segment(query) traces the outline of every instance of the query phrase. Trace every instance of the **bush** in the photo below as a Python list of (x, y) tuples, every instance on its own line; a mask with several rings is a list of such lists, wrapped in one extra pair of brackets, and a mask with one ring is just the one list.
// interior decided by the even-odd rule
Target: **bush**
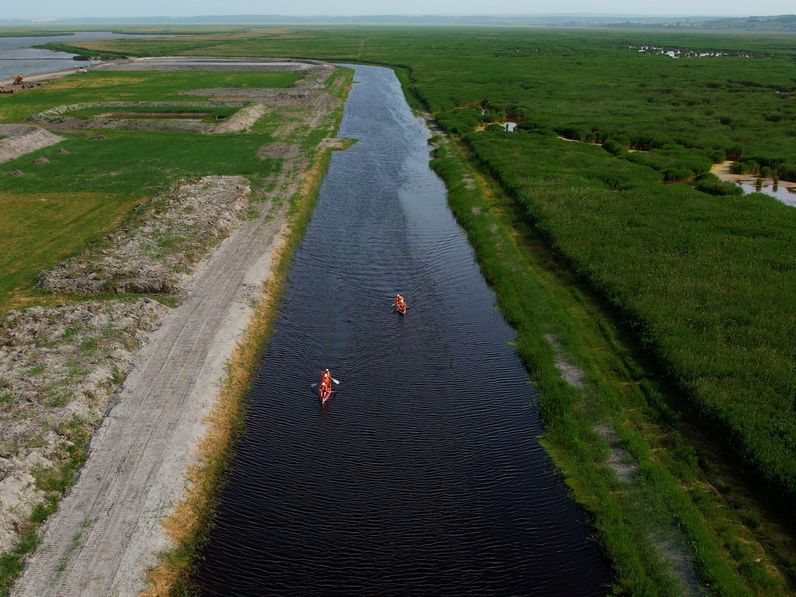
[(615, 156), (619, 156), (625, 153), (626, 151), (625, 147), (618, 142), (612, 139), (609, 139), (603, 143), (603, 148), (610, 153)]
[(699, 191), (713, 195), (722, 196), (739, 195), (743, 194), (743, 190), (735, 183), (728, 181), (723, 181), (711, 174), (704, 174), (696, 178), (694, 186)]
[(690, 180), (694, 177), (694, 172), (688, 169), (684, 168), (672, 167), (674, 168), (668, 168), (663, 171), (663, 179), (667, 182), (686, 182)]

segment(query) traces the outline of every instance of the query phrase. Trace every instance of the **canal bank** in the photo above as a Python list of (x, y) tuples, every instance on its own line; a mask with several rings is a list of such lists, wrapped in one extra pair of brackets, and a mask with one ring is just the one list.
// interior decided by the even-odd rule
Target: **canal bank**
[[(282, 254), (296, 228), (301, 228), (330, 149), (324, 139), (335, 132), (351, 73), (322, 64), (295, 85), (291, 93), (305, 102), (284, 102), (270, 113), (269, 121), (256, 124), (273, 126), (260, 152), (288, 149), (282, 159), (262, 164), (264, 176), (245, 221), (187, 281), (179, 306), (172, 310), (154, 339), (136, 357), (136, 364), (94, 440), (82, 474), (42, 531), (40, 548), (26, 563), (28, 567), (13, 590), (17, 595), (136, 594), (144, 587), (144, 574), (159, 552), (172, 546), (160, 524), (192, 483), (183, 476), (190, 465), (196, 464), (196, 446), (209, 427), (207, 418), (225, 376), (225, 365), (245, 332), (253, 313), (265, 279), (278, 279)], [(255, 144), (252, 153), (255, 161), (259, 144)]]
[(784, 522), (762, 492), (696, 423), (675, 410), (679, 397), (661, 378), (627, 331), (596, 292), (576, 276), (566, 262), (550, 246), (519, 205), (488, 172), (462, 140), (438, 134), (432, 166), (447, 183), (451, 208), (470, 239), (486, 278), (497, 294), (501, 309), (518, 333), (516, 346), (538, 389), (545, 428), (544, 445), (563, 474), (577, 501), (590, 510), (602, 544), (616, 571), (616, 586), (632, 594), (680, 595), (685, 594), (787, 594), (795, 547)]
[[(381, 67), (357, 67), (356, 82), (347, 101), (340, 135), (358, 140), (347, 152), (334, 154), (313, 216), (289, 273), (285, 297), (250, 394), (245, 431), (235, 451), (209, 539), (193, 582), (202, 594), (350, 591), (387, 594), (438, 591), (446, 594), (556, 592), (578, 596), (605, 593), (613, 578), (591, 539), (585, 513), (570, 500), (567, 490), (537, 438), (543, 432), (533, 388), (511, 343), (515, 334), (495, 309), (495, 296), (484, 281), (467, 240), (447, 206), (444, 185), (429, 169), (428, 131), (408, 108), (394, 73)], [(309, 386), (326, 365), (341, 382), (339, 391), (323, 409)], [(412, 309), (406, 319), (397, 319), (389, 308), (394, 293), (402, 291)]]

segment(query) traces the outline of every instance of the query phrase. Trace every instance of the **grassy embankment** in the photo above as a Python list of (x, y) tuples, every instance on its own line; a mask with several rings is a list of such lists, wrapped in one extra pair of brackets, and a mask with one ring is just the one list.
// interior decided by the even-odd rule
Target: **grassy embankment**
[[(786, 516), (796, 495), (796, 421), (793, 398), (796, 393), (794, 295), (793, 212), (760, 195), (740, 199), (715, 197), (684, 185), (664, 186), (663, 181), (691, 183), (714, 194), (730, 191), (705, 175), (711, 163), (727, 158), (740, 161), (739, 170), (796, 179), (796, 89), (792, 76), (794, 36), (644, 31), (568, 31), (467, 29), (313, 28), (250, 33), (227, 43), (212, 40), (215, 55), (298, 55), (393, 65), (448, 132), (463, 138), (479, 163), (509, 192), (516, 210), (512, 228), (530, 227), (581, 282), (585, 283), (639, 342), (649, 364), (671, 384), (665, 400), (648, 394), (643, 404), (666, 404), (665, 415), (650, 412), (651, 421), (665, 423), (675, 410), (696, 414), (697, 434), (708, 432), (711, 442), (690, 436), (686, 445), (701, 445), (698, 466), (704, 475), (727, 458), (707, 456), (715, 445), (724, 445), (753, 479), (759, 479)], [(727, 485), (710, 475), (720, 489), (721, 516), (741, 516), (794, 584), (796, 570), (793, 549), (777, 541), (778, 530), (763, 523), (755, 502), (739, 499), (739, 479)], [(197, 37), (181, 47), (179, 40), (114, 43), (111, 47), (130, 53), (203, 53), (206, 47)], [(674, 59), (638, 52), (640, 46), (724, 51), (728, 56)], [(506, 118), (520, 122), (518, 134), (474, 133), (480, 127)], [(650, 453), (687, 471), (689, 459), (674, 448)], [(709, 531), (731, 561), (735, 543), (721, 539), (721, 523)], [(766, 593), (754, 580), (754, 564), (741, 565), (749, 586)], [(556, 140), (556, 134), (587, 143), (603, 143), (603, 149)], [(504, 304), (506, 316), (515, 321), (520, 305)], [(699, 501), (688, 491), (680, 491), (676, 500)], [(614, 499), (604, 494), (604, 502), (586, 504), (594, 511)], [(574, 486), (582, 473), (569, 469)]]
[[(64, 142), (0, 165), (0, 199), (5, 217), (0, 220), (0, 310), (54, 300), (34, 287), (39, 273), (98, 239), (121, 222), (132, 207), (175, 180), (190, 176), (242, 174), (250, 178), (256, 187), (269, 173), (274, 164), (258, 158), (257, 149), (272, 138), (266, 133), (239, 135), (206, 135), (176, 132), (99, 130), (64, 133)], [(293, 73), (212, 73), (208, 72), (142, 73), (105, 72), (77, 75), (54, 81), (41, 89), (0, 98), (0, 122), (22, 122), (28, 116), (59, 105), (100, 101), (186, 101), (181, 91), (208, 87), (287, 86), (297, 78)], [(13, 170), (21, 170), (25, 175), (18, 177), (9, 176)], [(50, 161), (44, 165), (34, 164), (42, 156)]]
[[(342, 118), (344, 101), (354, 76), (351, 71), (341, 69), (329, 79), (327, 87), (342, 103), (314, 129), (284, 137), (298, 142), (307, 161), (308, 168), (301, 174), (302, 184), (294, 196), (290, 197), (289, 226), (284, 242), (273, 259), (276, 266), (267, 281), (244, 336), (227, 365), (227, 375), (209, 420), (209, 430), (199, 448), (199, 462), (188, 472), (191, 485), (188, 493), (164, 523), (175, 547), (161, 556), (160, 562), (149, 574), (149, 585), (144, 594), (154, 596), (192, 594), (190, 582), (192, 570), (205, 545), (235, 440), (243, 430), (245, 404), (257, 363), (270, 336), (293, 256), (301, 241), (312, 214), (322, 179), (328, 167), (332, 150), (320, 146), (319, 141), (325, 137), (333, 136)], [(270, 123), (267, 128), (283, 126)]]
[[(754, 503), (738, 504), (741, 515), (726, 505), (725, 499), (711, 484), (717, 477), (706, 473), (696, 451), (683, 436), (676, 414), (666, 405), (665, 390), (628, 348), (626, 339), (596, 298), (549, 250), (541, 233), (526, 223), (517, 203), (479, 171), (478, 163), (453, 142), (439, 149), (432, 164), (448, 185), (450, 204), (476, 250), (481, 268), (497, 294), (501, 309), (517, 331), (517, 348), (538, 388), (545, 427), (544, 444), (564, 474), (578, 501), (589, 508), (605, 551), (616, 567), (617, 587), (632, 594), (682, 594), (691, 581), (689, 566), (701, 586), (716, 594), (779, 594), (786, 591), (780, 563), (761, 546), (760, 538), (744, 526), (744, 518), (760, 523)], [(583, 372), (585, 384), (581, 389), (565, 382), (555, 364), (562, 354)], [(627, 476), (618, 475), (611, 458), (620, 459)], [(610, 427), (618, 436), (614, 442), (600, 430)], [(545, 339), (553, 337), (560, 350)]]
[[(34, 288), (37, 274), (98, 240), (126, 219), (132, 207), (147, 200), (159, 189), (181, 178), (217, 174), (241, 174), (247, 176), (256, 188), (263, 185), (278, 164), (258, 157), (259, 146), (274, 139), (270, 133), (263, 131), (250, 134), (206, 135), (166, 132), (100, 130), (66, 133), (64, 142), (0, 165), (0, 314), (10, 308), (83, 299), (79, 297), (50, 296)], [(19, 122), (26, 116), (59, 105), (81, 102), (125, 99), (132, 101), (179, 101), (183, 90), (216, 86), (285, 87), (297, 78), (292, 73), (140, 73), (96, 73), (59, 79), (40, 89), (0, 98), (0, 121)], [(21, 568), (23, 558), (37, 546), (39, 525), (54, 511), (62, 494), (72, 483), (84, 460), (92, 423), (83, 420), (73, 429), (65, 429), (74, 442), (63, 462), (37, 480), (37, 487), (48, 494), (47, 501), (35, 509), (15, 549), (0, 556), (0, 595), (5, 595)], [(33, 163), (40, 156), (48, 157), (49, 163), (41, 165)], [(17, 168), (25, 173), (20, 177), (9, 176)], [(98, 132), (101, 138), (92, 139)]]

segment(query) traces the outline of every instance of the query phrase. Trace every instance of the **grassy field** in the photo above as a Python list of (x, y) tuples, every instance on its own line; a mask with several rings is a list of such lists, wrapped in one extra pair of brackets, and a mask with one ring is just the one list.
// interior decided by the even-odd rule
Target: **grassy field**
[[(796, 178), (796, 82), (793, 77), (796, 39), (792, 34), (694, 33), (650, 31), (576, 31), (472, 29), (306, 28), (247, 33), (224, 42), (219, 36), (203, 45), (202, 38), (94, 43), (132, 54), (207, 53), (234, 55), (294, 55), (390, 64), (400, 68), (404, 81), (448, 132), (464, 137), (485, 167), (504, 184), (548, 240), (639, 334), (658, 365), (687, 397), (686, 404), (701, 416), (786, 505), (796, 500), (796, 427), (793, 398), (796, 393), (796, 362), (793, 245), (796, 236), (793, 211), (761, 196), (734, 198), (717, 196), (716, 180), (696, 179), (723, 158), (741, 160), (739, 168), (789, 179)], [(673, 58), (639, 51), (642, 46), (725, 53), (717, 57)], [(522, 130), (514, 135), (473, 132), (483, 124), (505, 119), (517, 120)], [(586, 142), (604, 143), (604, 148), (559, 142), (555, 134)], [(708, 194), (685, 185), (664, 186), (661, 181), (697, 182)]]
[[(553, 137), (528, 134), (516, 139), (504, 139), (505, 135), (489, 133), (468, 136), (475, 150), (543, 232), (550, 244), (570, 261), (574, 269), (620, 311), (641, 342), (655, 355), (669, 377), (690, 396), (699, 412), (704, 413), (750, 466), (761, 472), (788, 497), (796, 480), (796, 418), (793, 414), (795, 390), (793, 341), (796, 256), (791, 249), (796, 229), (796, 210), (769, 198), (714, 198), (681, 185), (663, 185), (649, 177), (648, 169), (620, 161), (597, 148), (562, 142)], [(521, 170), (516, 167), (518, 160), (526, 166)]]
[[(0, 221), (0, 310), (49, 300), (34, 288), (38, 273), (80, 250), (121, 222), (131, 207), (177, 179), (205, 175), (245, 175), (255, 182), (268, 175), (274, 164), (257, 156), (258, 148), (272, 138), (268, 132), (245, 135), (206, 135), (168, 131), (123, 131), (101, 130), (66, 133), (62, 143), (0, 165), (0, 202), (4, 216)], [(218, 86), (233, 87), (286, 87), (298, 78), (292, 73), (212, 72), (105, 72), (69, 77), (52, 82), (43, 88), (0, 98), (0, 121), (21, 122), (29, 115), (60, 105), (97, 101), (186, 101), (181, 91)], [(210, 111), (225, 116), (230, 110), (219, 108)], [(21, 170), (25, 175), (16, 177), (9, 176), (13, 170)], [(34, 163), (40, 156), (49, 159), (47, 164)], [(202, 101), (203, 97), (191, 97), (191, 101)]]

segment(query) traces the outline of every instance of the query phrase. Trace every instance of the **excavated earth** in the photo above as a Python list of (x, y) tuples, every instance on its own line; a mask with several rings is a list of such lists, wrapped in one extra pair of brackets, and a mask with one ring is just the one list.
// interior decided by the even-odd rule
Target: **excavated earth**
[(70, 450), (79, 436), (87, 435), (107, 410), (113, 390), (129, 371), (136, 350), (157, 327), (168, 308), (150, 299), (144, 299), (133, 302), (86, 302), (47, 308), (33, 307), (23, 311), (10, 311), (0, 322), (0, 450), (0, 554), (12, 548), (20, 528), (28, 519), (34, 507), (44, 502), (49, 492), (35, 483), (56, 466), (68, 460)]
[[(238, 101), (208, 102), (130, 102), (110, 101), (108, 102), (89, 102), (57, 106), (31, 116), (29, 120), (41, 123), (54, 131), (66, 131), (88, 129), (95, 129), (177, 131), (214, 134), (246, 132), (255, 122), (267, 112), (267, 107), (260, 103), (250, 103)], [(217, 124), (204, 122), (199, 114), (192, 118), (190, 114), (171, 112), (156, 113), (150, 112), (136, 112), (135, 108), (171, 107), (176, 106), (201, 110), (221, 107), (238, 108), (238, 111)], [(110, 112), (87, 118), (82, 118), (72, 115), (76, 111), (95, 108), (108, 109)]]
[(30, 125), (8, 124), (0, 124), (0, 136), (5, 137), (0, 140), (0, 163), (15, 159), (29, 153), (60, 142), (62, 138), (42, 128)]
[(50, 291), (87, 294), (135, 292), (142, 293), (176, 292), (192, 266), (214, 248), (245, 215), (249, 205), (250, 185), (242, 176), (208, 176), (177, 185), (140, 207), (127, 226), (115, 231), (100, 245), (55, 267), (41, 276), (40, 286)]

